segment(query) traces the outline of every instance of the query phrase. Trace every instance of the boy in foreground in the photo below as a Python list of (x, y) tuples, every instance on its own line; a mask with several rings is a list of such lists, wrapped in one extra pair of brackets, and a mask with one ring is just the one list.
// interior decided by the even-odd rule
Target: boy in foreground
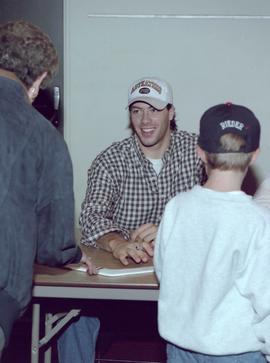
[(260, 125), (254, 114), (245, 107), (232, 104), (221, 104), (208, 109), (203, 115), (200, 121), (200, 133), (198, 141), (198, 154), (205, 164), (208, 176), (205, 186), (195, 186), (192, 190), (178, 194), (167, 205), (159, 229), (156, 241), (154, 260), (157, 276), (160, 282), (160, 292), (158, 304), (158, 322), (160, 335), (168, 341), (167, 350), (168, 362), (213, 362), (256, 363), (270, 361), (270, 213), (252, 201), (252, 197), (240, 190), (249, 165), (257, 158), (260, 138)]

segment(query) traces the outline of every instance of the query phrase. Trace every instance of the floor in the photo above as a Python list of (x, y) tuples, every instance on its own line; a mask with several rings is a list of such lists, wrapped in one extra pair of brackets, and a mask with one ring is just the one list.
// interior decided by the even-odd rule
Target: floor
[[(100, 317), (101, 323), (101, 328), (97, 344), (96, 359), (96, 363), (162, 363), (166, 361), (165, 347), (165, 343), (158, 335), (156, 319), (157, 314), (155, 302), (140, 302), (98, 301), (89, 305), (79, 305), (85, 310), (90, 310)], [(24, 316), (15, 325), (8, 349), (5, 352), (1, 363), (30, 363), (31, 327), (31, 309), (29, 309)], [(56, 345), (54, 343), (52, 363), (58, 363), (56, 349)], [(56, 311), (59, 307), (59, 302), (55, 301), (54, 304)]]

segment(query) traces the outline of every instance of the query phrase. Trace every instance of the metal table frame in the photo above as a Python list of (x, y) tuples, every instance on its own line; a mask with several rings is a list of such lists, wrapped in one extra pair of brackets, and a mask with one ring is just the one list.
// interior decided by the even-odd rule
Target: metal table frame
[[(80, 313), (80, 309), (72, 309), (66, 312), (62, 312), (55, 314), (49, 312), (45, 314), (45, 321), (41, 321), (40, 304), (42, 304), (42, 298), (79, 299), (129, 300), (152, 301), (157, 301), (159, 292), (157, 283), (154, 274), (140, 275), (135, 278), (128, 276), (124, 278), (111, 277), (88, 276), (76, 271), (68, 271), (64, 279), (59, 271), (63, 270), (44, 266), (39, 268), (34, 280), (33, 295), (32, 328), (31, 363), (40, 363), (40, 348), (45, 346), (44, 363), (51, 363), (51, 350), (50, 341), (68, 322)], [(44, 324), (44, 336), (40, 338), (40, 324)]]

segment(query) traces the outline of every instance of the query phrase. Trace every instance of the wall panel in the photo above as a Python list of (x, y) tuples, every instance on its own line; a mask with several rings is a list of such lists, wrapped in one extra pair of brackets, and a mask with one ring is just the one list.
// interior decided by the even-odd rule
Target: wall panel
[(136, 2), (137, 7), (127, 1), (101, 1), (91, 1), (81, 0), (79, 8), (74, 1), (70, 0), (66, 2), (65, 43), (65, 73), (66, 97), (65, 108), (66, 138), (69, 145), (74, 165), (76, 204), (76, 212), (78, 216), (86, 188), (87, 170), (94, 157), (102, 150), (113, 142), (129, 135), (126, 106), (128, 85), (135, 79), (145, 75), (156, 75), (166, 79), (171, 83), (174, 91), (174, 99), (179, 127), (191, 131), (197, 131), (199, 118), (205, 109), (217, 103), (229, 100), (252, 108), (262, 123), (262, 152), (257, 164), (253, 171), (256, 181), (260, 182), (270, 169), (268, 140), (270, 115), (269, 103), (270, 89), (270, 45), (269, 41), (270, 27), (270, 7), (268, 1), (257, 2), (255, 9), (253, 1), (226, 2), (206, 1), (203, 7), (199, 1), (170, 1), (165, 5), (160, 1), (146, 1)]

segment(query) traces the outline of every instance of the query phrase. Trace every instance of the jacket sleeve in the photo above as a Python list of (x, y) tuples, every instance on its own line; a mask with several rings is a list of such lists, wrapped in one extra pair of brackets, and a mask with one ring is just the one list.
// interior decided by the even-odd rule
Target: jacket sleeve
[(68, 150), (63, 138), (55, 129), (50, 129), (49, 133), (43, 140), (41, 161), (38, 167), (38, 173), (39, 177), (38, 184), (38, 195), (36, 215), (37, 215), (37, 232), (38, 236), (37, 257), (37, 263), (46, 264), (53, 266), (79, 261), (81, 257), (81, 249), (76, 245), (74, 233), (74, 205), (73, 182), (73, 175), (72, 166)]

